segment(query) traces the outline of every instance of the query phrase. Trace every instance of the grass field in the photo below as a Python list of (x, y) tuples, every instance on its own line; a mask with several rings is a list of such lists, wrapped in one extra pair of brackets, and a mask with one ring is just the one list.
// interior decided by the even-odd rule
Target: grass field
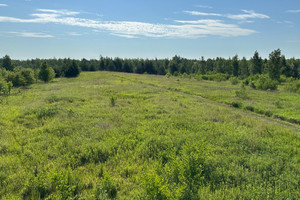
[[(11, 96), (0, 96), (0, 199), (300, 199), (300, 127), (297, 123), (300, 119), (300, 95), (285, 92), (284, 86), (280, 86), (278, 91), (262, 91), (246, 88), (247, 98), (236, 97), (236, 91), (240, 89), (240, 85), (232, 85), (228, 82), (201, 81), (185, 78), (104, 72), (81, 73), (78, 78), (73, 79), (59, 78), (48, 84), (40, 83), (25, 89), (14, 89)], [(240, 103), (239, 108), (232, 107), (234, 101)], [(248, 108), (253, 107), (253, 112)]]

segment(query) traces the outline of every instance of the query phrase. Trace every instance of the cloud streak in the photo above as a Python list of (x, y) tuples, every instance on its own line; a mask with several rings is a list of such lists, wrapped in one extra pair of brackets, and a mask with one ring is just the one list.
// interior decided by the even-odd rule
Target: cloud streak
[(251, 10), (242, 10), (243, 13), (241, 14), (235, 14), (237, 15), (231, 14), (226, 14), (212, 13), (208, 13), (196, 11), (184, 11), (184, 13), (185, 13), (196, 16), (214, 16), (223, 17), (231, 19), (243, 21), (247, 21), (249, 19), (266, 19), (270, 18), (270, 17), (264, 14), (257, 13)]
[(0, 8), (1, 7), (9, 6), (7, 4), (0, 4)]
[(270, 17), (264, 14), (256, 13), (254, 11), (250, 10), (251, 11), (245, 10), (241, 10), (245, 13), (243, 14), (231, 15), (233, 14), (226, 15), (227, 18), (238, 20), (242, 20), (255, 19), (269, 19)]
[(213, 13), (209, 13), (194, 11), (184, 11), (185, 13), (196, 16), (224, 16), (221, 14)]
[[(246, 36), (255, 33), (256, 31), (249, 29), (239, 27), (238, 25), (225, 23), (221, 20), (203, 20), (193, 21), (175, 20), (173, 24), (156, 24), (144, 22), (130, 21), (104, 21), (75, 17), (73, 16), (81, 14), (80, 13), (66, 10), (61, 10), (39, 9), (37, 13), (31, 14), (32, 18), (27, 19), (10, 17), (4, 16), (0, 16), (0, 22), (23, 23), (52, 23), (79, 27), (90, 28), (94, 30), (108, 33), (119, 37), (132, 38), (140, 37), (163, 38), (190, 38), (190, 39), (208, 36), (223, 36), (227, 37)], [(47, 37), (45, 36), (51, 37), (51, 35), (33, 34), (21, 34), (21, 36), (25, 36)]]
[(21, 37), (36, 38), (52, 38), (55, 36), (48, 34), (43, 33), (27, 32), (10, 32), (8, 33), (13, 34)]

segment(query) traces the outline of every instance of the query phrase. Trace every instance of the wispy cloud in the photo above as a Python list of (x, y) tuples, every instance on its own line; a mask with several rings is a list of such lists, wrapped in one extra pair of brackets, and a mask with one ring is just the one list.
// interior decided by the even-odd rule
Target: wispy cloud
[(194, 11), (184, 11), (185, 13), (196, 16), (224, 16), (221, 14), (213, 13), (209, 13)]
[(81, 13), (79, 12), (72, 11), (66, 10), (61, 10), (45, 9), (37, 9), (37, 11), (42, 12), (48, 13), (52, 13), (62, 15), (70, 15), (68, 16), (77, 15)]
[(300, 13), (300, 9), (298, 10), (289, 10), (285, 12), (292, 13)]
[(43, 33), (27, 32), (8, 32), (8, 33), (16, 35), (22, 37), (37, 38), (52, 38), (55, 36), (48, 34)]
[[(120, 37), (133, 38), (141, 36), (156, 38), (198, 38), (211, 35), (232, 37), (237, 36), (246, 36), (255, 33), (256, 31), (250, 29), (242, 28), (237, 25), (225, 23), (220, 20), (208, 20), (188, 21), (178, 20), (171, 24), (157, 24), (133, 21), (105, 21), (82, 18), (71, 16), (72, 15), (76, 15), (79, 13), (66, 10), (60, 10), (38, 9), (39, 13), (31, 14), (32, 18), (26, 19), (3, 16), (0, 16), (0, 22), (29, 23), (50, 23), (61, 24), (71, 26), (90, 28), (97, 31), (109, 32), (111, 34)], [(28, 33), (22, 36), (30, 36), (51, 37), (51, 35), (36, 34)]]
[(0, 8), (1, 6), (4, 7), (9, 5), (6, 4), (0, 4)]
[(238, 20), (246, 22), (253, 22), (248, 20), (251, 19), (256, 19), (254, 18), (262, 19), (266, 19), (270, 18), (270, 17), (264, 14), (257, 13), (251, 10), (242, 10), (243, 13), (241, 14), (224, 14), (214, 13), (210, 13), (195, 11), (184, 11), (184, 13), (185, 13), (196, 16), (212, 16), (223, 17), (231, 19)]
[(225, 16), (231, 19), (240, 20), (256, 19), (254, 18), (263, 19), (269, 19), (270, 17), (264, 14), (257, 13), (251, 10), (241, 10), (245, 13), (241, 14), (240, 14), (235, 15), (229, 14)]

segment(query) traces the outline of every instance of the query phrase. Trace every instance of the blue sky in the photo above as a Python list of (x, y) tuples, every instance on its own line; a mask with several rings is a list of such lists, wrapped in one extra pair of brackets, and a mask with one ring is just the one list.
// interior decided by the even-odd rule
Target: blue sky
[(207, 58), (223, 57), (227, 58), (235, 55), (251, 57), (256, 49), (264, 57), (268, 57), (269, 53), (275, 49), (280, 48), (287, 57), (300, 57), (300, 0), (253, 0), (249, 1), (233, 0), (150, 0), (146, 1), (140, 0), (90, 0), (78, 1), (64, 0), (0, 0), (0, 56), (7, 54), (16, 59), (41, 58), (62, 58), (66, 57), (75, 58), (94, 58), (98, 59), (100, 55), (113, 57), (132, 58), (170, 58), (176, 54), (188, 58), (199, 58), (203, 56)]

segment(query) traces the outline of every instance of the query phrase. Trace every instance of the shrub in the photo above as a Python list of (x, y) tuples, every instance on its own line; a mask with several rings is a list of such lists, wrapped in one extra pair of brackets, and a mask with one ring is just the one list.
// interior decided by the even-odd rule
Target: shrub
[(13, 86), (17, 87), (24, 86), (26, 85), (26, 81), (24, 77), (21, 73), (17, 72), (19, 73), (14, 74), (13, 77), (13, 81), (12, 79)]
[(242, 108), (243, 107), (243, 103), (241, 102), (232, 102), (231, 105), (232, 106), (236, 108)]
[(275, 80), (273, 80), (267, 76), (265, 75), (258, 75), (250, 77), (249, 76), (250, 86), (250, 87), (263, 90), (276, 90), (278, 86), (279, 82)]
[(238, 97), (242, 99), (247, 99), (248, 97), (247, 92), (246, 94), (246, 89), (244, 85), (242, 85), (240, 89), (241, 90), (236, 90), (235, 92), (237, 97)]
[(269, 117), (272, 117), (273, 115), (274, 114), (270, 111), (265, 111), (265, 115)]
[(256, 84), (256, 88), (264, 90), (268, 90), (268, 89), (272, 90), (276, 90), (279, 83), (277, 81), (273, 80), (270, 78), (266, 76), (262, 75), (261, 75), (259, 79), (257, 80)]
[(229, 78), (228, 77), (226, 74), (220, 73), (210, 73), (203, 75), (199, 75), (197, 79), (200, 80), (198, 79), (206, 80), (215, 81), (222, 82), (220, 81), (225, 81)]
[(236, 77), (232, 77), (228, 80), (230, 81), (232, 85), (236, 85), (240, 82), (238, 78)]
[(38, 119), (43, 119), (50, 118), (54, 116), (58, 113), (58, 109), (56, 108), (50, 108), (52, 107), (48, 108), (47, 107), (45, 108), (41, 108), (34, 110), (34, 114), (36, 115)]
[(2, 79), (1, 78), (0, 76), (0, 94), (9, 94), (9, 90), (8, 83)]
[(34, 71), (32, 69), (28, 68), (26, 69), (22, 69), (20, 72), (20, 74), (24, 77), (25, 83), (24, 87), (25, 86), (27, 86), (33, 84), (35, 81), (34, 75)]
[(43, 82), (48, 82), (52, 80), (53, 78), (54, 80), (55, 74), (54, 70), (50, 67), (48, 66), (46, 62), (44, 62), (41, 67), (40, 72), (39, 70), (39, 75), (38, 75), (40, 80), (45, 81)]
[(290, 92), (300, 93), (300, 80), (295, 80), (290, 82), (286, 85), (285, 89)]
[(249, 105), (245, 107), (245, 111), (246, 110), (253, 112), (255, 111), (255, 108), (253, 106), (249, 106)]
[(96, 186), (95, 196), (97, 200), (112, 199), (116, 198), (117, 194), (117, 187), (113, 180), (107, 175), (106, 176), (102, 178), (101, 184), (100, 184)]

